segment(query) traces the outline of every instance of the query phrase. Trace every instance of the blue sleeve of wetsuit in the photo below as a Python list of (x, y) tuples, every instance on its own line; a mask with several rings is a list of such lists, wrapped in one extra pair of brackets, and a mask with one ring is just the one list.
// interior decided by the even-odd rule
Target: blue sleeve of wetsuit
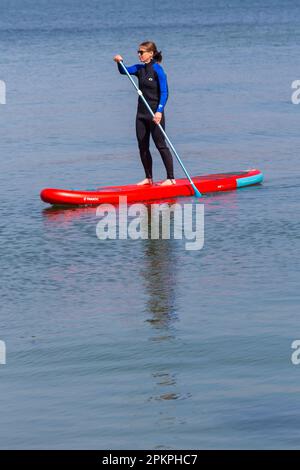
[(156, 62), (153, 66), (153, 67), (157, 74), (159, 83), (160, 91), (160, 97), (158, 106), (156, 112), (160, 112), (162, 113), (166, 104), (168, 97), (168, 90), (167, 77), (162, 67), (157, 63)]
[[(127, 67), (126, 65), (126, 67), (130, 75), (136, 75), (138, 71), (142, 66), (143, 68), (143, 64), (137, 64)], [(117, 63), (120, 74), (125, 75), (126, 73), (122, 67), (119, 62)]]

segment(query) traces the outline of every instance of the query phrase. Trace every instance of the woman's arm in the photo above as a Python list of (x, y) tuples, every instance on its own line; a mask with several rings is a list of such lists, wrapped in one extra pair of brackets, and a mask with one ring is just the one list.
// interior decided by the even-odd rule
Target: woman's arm
[[(141, 64), (135, 64), (135, 65), (128, 67), (126, 67), (130, 75), (137, 75), (138, 70), (144, 66)], [(121, 65), (120, 66), (120, 61), (123, 61), (123, 57), (120, 55), (116, 55), (113, 60), (117, 63), (120, 74), (125, 75), (126, 73)]]
[[(138, 70), (144, 65), (141, 64), (137, 64), (130, 66), (126, 66), (126, 68), (130, 75), (137, 75)], [(119, 62), (117, 63), (120, 74), (125, 75), (126, 73), (122, 67)]]
[(157, 74), (159, 83), (160, 91), (160, 98), (158, 106), (156, 112), (162, 113), (166, 104), (168, 97), (168, 90), (167, 77), (162, 67), (157, 63), (156, 62), (153, 66), (154, 69)]

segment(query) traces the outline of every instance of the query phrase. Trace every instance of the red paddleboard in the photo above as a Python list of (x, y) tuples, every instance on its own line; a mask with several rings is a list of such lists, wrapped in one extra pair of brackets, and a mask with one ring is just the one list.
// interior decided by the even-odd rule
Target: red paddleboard
[[(194, 192), (188, 180), (186, 179), (177, 179), (175, 185), (166, 186), (162, 186), (158, 183), (142, 186), (136, 184), (132, 185), (103, 187), (93, 191), (80, 191), (48, 188), (42, 190), (40, 196), (43, 201), (55, 205), (98, 205), (103, 203), (118, 204), (120, 196), (126, 196), (128, 203), (166, 199), (183, 196), (193, 196)], [(257, 168), (239, 172), (223, 173), (200, 176), (196, 176), (192, 178), (195, 185), (200, 192), (204, 193), (234, 190), (241, 187), (257, 184), (263, 182), (263, 175)]]

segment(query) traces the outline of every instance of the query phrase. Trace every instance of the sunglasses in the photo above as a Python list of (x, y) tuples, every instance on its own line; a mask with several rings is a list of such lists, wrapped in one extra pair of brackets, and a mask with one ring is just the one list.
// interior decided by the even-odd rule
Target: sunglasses
[(147, 51), (138, 50), (137, 53), (140, 55), (144, 55), (142, 54), (149, 52)]

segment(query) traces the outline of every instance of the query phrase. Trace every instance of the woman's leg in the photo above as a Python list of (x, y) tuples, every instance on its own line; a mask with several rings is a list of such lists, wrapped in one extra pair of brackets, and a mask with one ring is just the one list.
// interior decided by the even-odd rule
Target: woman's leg
[[(156, 125), (152, 120), (151, 125), (151, 134), (155, 144), (161, 156), (166, 169), (167, 175), (167, 179), (174, 180), (173, 160), (172, 155), (169, 149), (166, 144), (164, 136), (159, 128), (157, 124)], [(164, 130), (165, 128), (165, 119), (163, 114), (161, 121), (161, 124)]]
[(140, 156), (145, 172), (146, 178), (152, 179), (152, 157), (149, 149), (150, 139), (150, 128), (149, 121), (138, 116), (137, 115), (136, 122), (136, 134), (139, 146)]

